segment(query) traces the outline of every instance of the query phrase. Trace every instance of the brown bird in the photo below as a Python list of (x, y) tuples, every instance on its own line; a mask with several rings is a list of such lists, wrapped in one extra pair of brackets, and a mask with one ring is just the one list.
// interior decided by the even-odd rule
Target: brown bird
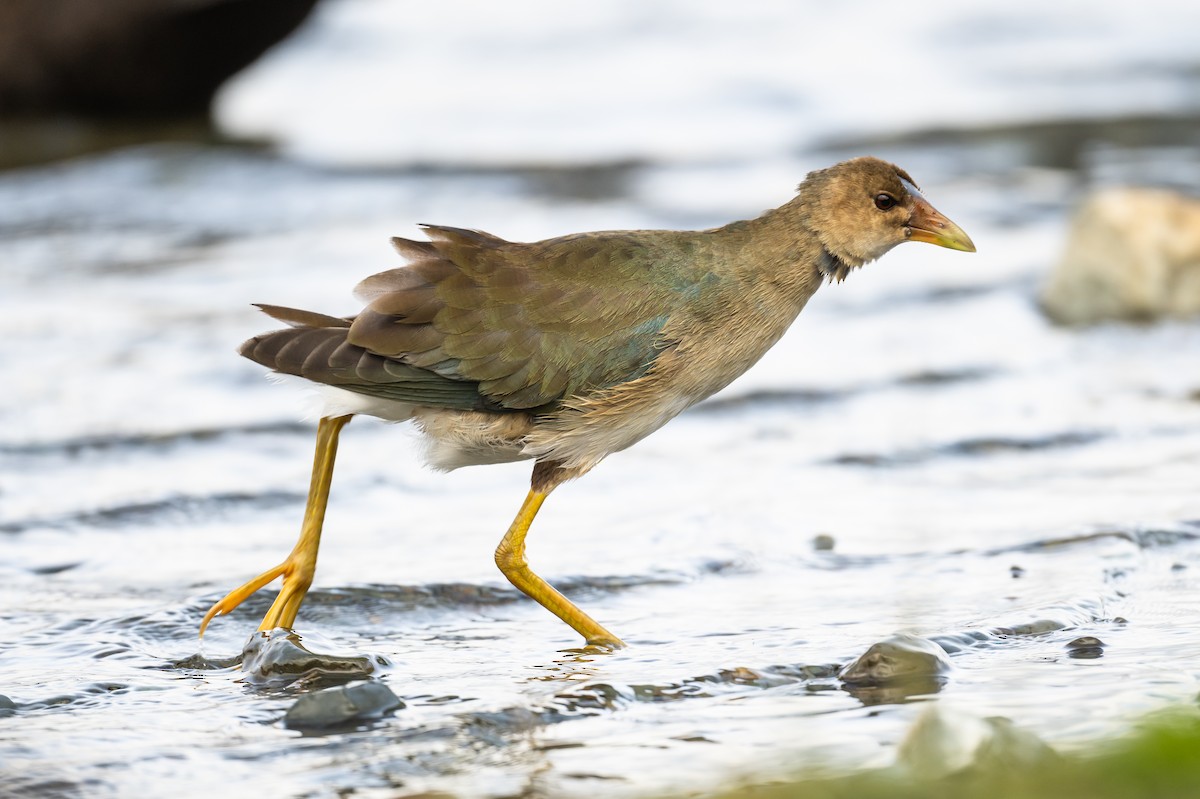
[(524, 555), (526, 533), (547, 495), (560, 484), (585, 474), (609, 454), (625, 449), (737, 378), (778, 341), (822, 282), (842, 279), (904, 241), (921, 241), (973, 253), (967, 234), (932, 207), (903, 169), (868, 156), (809, 173), (793, 200), (754, 219), (703, 231), (628, 231), (581, 233), (532, 243), (510, 242), (480, 231), (424, 225), (429, 241), (391, 240), (408, 265), (368, 277), (355, 290), (367, 306), (356, 316), (344, 318), (262, 304), (262, 311), (292, 327), (250, 338), (239, 352), (279, 373), (304, 377), (327, 393), (325, 413), (319, 422), (312, 480), (299, 541), (284, 562), (228, 594), (208, 611), (199, 630), (281, 575), (282, 588), (259, 628), (290, 627), (312, 581), (340, 430), (358, 412), (393, 421), (412, 420), (429, 442), (427, 461), (436, 469), (533, 459), (531, 489), (494, 555), (507, 580), (563, 620), (592, 644), (618, 647), (623, 642), (530, 570)]

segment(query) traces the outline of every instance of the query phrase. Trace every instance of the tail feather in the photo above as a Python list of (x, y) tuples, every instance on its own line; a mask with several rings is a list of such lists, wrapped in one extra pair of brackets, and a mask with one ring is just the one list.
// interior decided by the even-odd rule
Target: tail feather
[(353, 320), (349, 318), (334, 317), (316, 312), (267, 304), (255, 303), (254, 305), (273, 318), (294, 327), (301, 328), (348, 328)]
[(240, 354), (276, 372), (302, 377), (317, 383), (339, 387), (365, 395), (410, 405), (468, 410), (499, 409), (479, 394), (478, 382), (456, 380), (370, 352), (347, 341), (348, 326), (330, 327), (292, 327), (261, 334), (244, 342), (239, 349)]

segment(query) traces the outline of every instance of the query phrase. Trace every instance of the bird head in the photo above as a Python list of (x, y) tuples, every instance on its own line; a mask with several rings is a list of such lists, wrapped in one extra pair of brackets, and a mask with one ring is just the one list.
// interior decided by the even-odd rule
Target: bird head
[(846, 271), (878, 258), (898, 244), (908, 241), (918, 241), (967, 252), (975, 252), (975, 246), (965, 232), (933, 207), (925, 198), (907, 172), (892, 164), (873, 157), (860, 157), (809, 174), (799, 188), (805, 222), (816, 234), (828, 252), (847, 266)]

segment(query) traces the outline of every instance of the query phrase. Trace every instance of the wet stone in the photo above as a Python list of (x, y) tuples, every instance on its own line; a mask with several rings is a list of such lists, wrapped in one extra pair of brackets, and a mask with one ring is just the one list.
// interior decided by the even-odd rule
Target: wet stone
[(1052, 619), (1040, 619), (1029, 622), (1005, 627), (997, 627), (992, 630), (993, 634), (1004, 637), (1021, 636), (1034, 636), (1057, 631), (1062, 629), (1066, 626), (1063, 622)]
[(898, 633), (872, 645), (860, 656), (841, 671), (839, 677), (843, 682), (853, 684), (889, 684), (917, 678), (942, 676), (953, 668), (944, 649), (933, 641), (909, 634)]
[(280, 686), (302, 681), (310, 685), (339, 684), (367, 678), (375, 672), (375, 664), (369, 656), (346, 656), (316, 653), (303, 646), (301, 636), (283, 627), (267, 632), (258, 632), (252, 635), (244, 648), (242, 669), (247, 682), (259, 685)]
[(839, 677), (847, 691), (865, 704), (874, 705), (901, 702), (912, 696), (931, 694), (940, 691), (952, 666), (944, 649), (933, 641), (909, 634), (898, 633), (874, 644), (840, 672)]
[(647, 702), (661, 702), (674, 701), (691, 697), (708, 695), (706, 691), (696, 683), (686, 681), (682, 684), (674, 683), (664, 685), (644, 684), (635, 684), (629, 686), (633, 693), (634, 698), (638, 701)]
[(388, 712), (406, 707), (404, 702), (384, 684), (376, 681), (367, 682), (329, 688), (302, 696), (289, 708), (284, 717), (284, 725), (290, 729), (313, 730), (342, 726), (355, 722), (378, 719)]
[(7, 696), (0, 694), (0, 718), (2, 718), (15, 715), (17, 708), (16, 703)]
[(196, 653), (186, 657), (168, 662), (170, 667), (176, 669), (207, 670), (216, 670), (236, 667), (241, 661), (240, 657), (218, 658), (209, 658), (201, 653)]
[(835, 546), (835, 540), (832, 535), (824, 534), (817, 534), (812, 540), (812, 546), (815, 551), (832, 551)]
[(587, 685), (576, 691), (558, 694), (557, 698), (570, 710), (604, 709), (609, 710), (613, 709), (636, 698), (633, 689), (619, 687), (606, 683), (597, 683)]
[(1083, 636), (1073, 640), (1066, 645), (1069, 657), (1079, 659), (1094, 659), (1102, 656), (1106, 645), (1102, 640), (1092, 636)]
[(746, 667), (737, 667), (730, 669), (722, 669), (716, 673), (720, 681), (731, 684), (745, 685), (763, 688), (775, 687), (794, 682), (794, 678), (781, 674), (775, 674), (757, 671)]
[(767, 670), (771, 673), (796, 680), (805, 681), (828, 680), (836, 677), (841, 667), (835, 664), (786, 664), (770, 666)]

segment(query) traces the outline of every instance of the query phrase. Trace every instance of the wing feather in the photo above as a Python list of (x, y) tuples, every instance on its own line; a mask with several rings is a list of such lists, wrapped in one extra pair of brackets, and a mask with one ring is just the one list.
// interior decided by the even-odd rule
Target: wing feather
[(678, 234), (594, 233), (530, 243), (509, 242), (481, 231), (426, 225), (427, 243), (395, 238), (392, 246), (411, 263), (365, 278), (354, 292), (367, 306), (350, 320), (304, 311), (262, 306), (269, 314), (295, 327), (256, 337), (244, 345), (243, 354), (274, 369), (380, 397), (439, 407), (520, 410), (549, 408), (560, 400), (608, 388), (644, 375), (669, 342), (663, 334), (668, 321), (683, 308), (687, 287), (712, 276), (693, 268), (694, 260), (680, 255), (695, 242), (676, 247)]
[(421, 258), (406, 268), (420, 272), (421, 278), (367, 278), (376, 289), (389, 279), (396, 289), (377, 292), (351, 326), (350, 340), (363, 347), (453, 379), (479, 381), (481, 392), (493, 402), (513, 409), (539, 407), (569, 396), (610, 387), (643, 375), (666, 344), (661, 335), (679, 296), (672, 284), (679, 276), (666, 277), (677, 264), (658, 242), (663, 238), (627, 233), (584, 234), (528, 244), (508, 242), (483, 232), (425, 225), (437, 260), (425, 249), (404, 253)]

